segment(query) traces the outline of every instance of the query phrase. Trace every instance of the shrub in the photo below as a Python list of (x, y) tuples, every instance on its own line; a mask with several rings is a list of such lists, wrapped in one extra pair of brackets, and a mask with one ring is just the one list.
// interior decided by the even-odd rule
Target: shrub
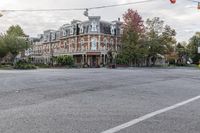
[(42, 68), (48, 68), (51, 67), (47, 64), (36, 64), (37, 67)]
[(37, 67), (35, 65), (28, 63), (24, 60), (19, 60), (21, 61), (16, 62), (14, 66), (14, 69), (26, 69), (24, 70), (31, 69), (37, 69)]
[(118, 55), (116, 61), (117, 64), (123, 65), (127, 65), (128, 64), (128, 60), (122, 55)]
[(63, 56), (59, 56), (56, 58), (56, 62), (61, 66), (70, 66), (70, 67), (74, 65), (74, 60), (72, 56), (65, 55)]

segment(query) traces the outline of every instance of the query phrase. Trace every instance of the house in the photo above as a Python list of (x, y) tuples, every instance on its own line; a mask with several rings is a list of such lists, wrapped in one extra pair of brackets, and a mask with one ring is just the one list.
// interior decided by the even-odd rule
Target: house
[(108, 62), (108, 56), (107, 54), (109, 50), (116, 51), (120, 48), (121, 44), (121, 30), (122, 22), (119, 20), (110, 22), (101, 20), (101, 16), (89, 16), (87, 21), (74, 20), (69, 24), (65, 24), (57, 30), (46, 30), (43, 34), (39, 36), (37, 41), (34, 41), (32, 48), (31, 55), (30, 55), (34, 63), (43, 63), (47, 64), (51, 62), (51, 58), (62, 55), (68, 55), (73, 56), (76, 65), (81, 65), (79, 66), (87, 65), (91, 67), (96, 67), (102, 65), (106, 65)]

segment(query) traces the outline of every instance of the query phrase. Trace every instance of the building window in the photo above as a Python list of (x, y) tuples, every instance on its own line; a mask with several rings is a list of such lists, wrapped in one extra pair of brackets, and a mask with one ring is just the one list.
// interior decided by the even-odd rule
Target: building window
[(80, 42), (80, 46), (83, 51), (84, 48), (84, 39), (82, 38)]
[(92, 38), (91, 41), (91, 50), (97, 50), (97, 39), (96, 38)]
[(65, 40), (64, 45), (65, 49), (67, 49), (67, 42)]
[(114, 45), (114, 41), (115, 40), (111, 39), (110, 44), (112, 47)]
[(107, 48), (108, 41), (107, 38), (104, 38), (103, 42), (104, 42), (103, 48)]
[(73, 52), (75, 49), (75, 42), (73, 38), (71, 41), (71, 48)]
[(108, 42), (106, 38), (104, 38), (104, 45), (106, 46)]

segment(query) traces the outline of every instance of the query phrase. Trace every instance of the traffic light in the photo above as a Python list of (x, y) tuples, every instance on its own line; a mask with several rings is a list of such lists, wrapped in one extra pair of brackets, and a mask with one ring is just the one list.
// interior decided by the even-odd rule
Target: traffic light
[(171, 3), (174, 4), (176, 3), (176, 0), (170, 0)]

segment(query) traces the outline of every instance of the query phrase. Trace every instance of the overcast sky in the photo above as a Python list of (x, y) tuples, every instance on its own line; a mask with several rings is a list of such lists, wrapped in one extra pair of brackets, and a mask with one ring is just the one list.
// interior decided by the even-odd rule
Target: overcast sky
[[(177, 37), (178, 41), (187, 41), (196, 31), (200, 31), (200, 10), (197, 10), (197, 3), (193, 3), (187, 0), (177, 0), (177, 3), (173, 5), (169, 3), (169, 0), (156, 0), (149, 3), (141, 4), (110, 8), (89, 11), (90, 15), (101, 16), (102, 19), (108, 21), (117, 20), (118, 17), (122, 17), (122, 14), (129, 8), (131, 8), (138, 11), (143, 18), (143, 20), (154, 17), (159, 17), (165, 21), (165, 23), (176, 29), (177, 33)], [(31, 36), (35, 36), (41, 33), (45, 30), (50, 29), (58, 29), (62, 25), (69, 22), (74, 19), (84, 20), (87, 18), (83, 16), (83, 11), (67, 11), (65, 12), (8, 12), (4, 13), (3, 12), (4, 16), (0, 18), (0, 33), (5, 32), (9, 26), (18, 24), (24, 29), (25, 33)], [(141, 1), (143, 0), (0, 0), (0, 10), (13, 9), (38, 9), (61, 8), (70, 8), (89, 7), (105, 5), (114, 4), (125, 3), (130, 2)]]

